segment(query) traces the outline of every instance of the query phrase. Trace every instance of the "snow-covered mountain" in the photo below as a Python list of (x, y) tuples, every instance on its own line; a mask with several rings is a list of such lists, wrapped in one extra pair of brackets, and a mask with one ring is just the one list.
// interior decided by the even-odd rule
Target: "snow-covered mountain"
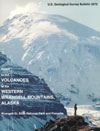
[(32, 130), (42, 126), (50, 119), (54, 119), (60, 116), (62, 116), (66, 115), (66, 110), (65, 110), (63, 105), (60, 103), (43, 79), (41, 79), (37, 76), (34, 75), (25, 69), (17, 65), (12, 63), (11, 60), (7, 58), (7, 56), (1, 53), (0, 54), (0, 131), (4, 131), (2, 130), (9, 131), (25, 131), (25, 129), (29, 131), (34, 131)]
[[(44, 79), (54, 92), (62, 94), (65, 98), (65, 104), (69, 102), (81, 104), (95, 102), (100, 100), (100, 33), (90, 28), (80, 24), (65, 17), (57, 15), (50, 15), (43, 13), (26, 13), (17, 15), (12, 18), (8, 19), (4, 22), (0, 28), (0, 48), (7, 56), (11, 58), (13, 62), (18, 64), (26, 68), (30, 71)], [(68, 102), (66, 102), (66, 98), (68, 98)]]

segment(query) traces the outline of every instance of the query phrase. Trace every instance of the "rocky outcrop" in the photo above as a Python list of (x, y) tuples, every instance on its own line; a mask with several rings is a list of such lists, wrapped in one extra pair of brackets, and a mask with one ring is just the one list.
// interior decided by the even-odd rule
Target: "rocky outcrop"
[(47, 124), (42, 128), (34, 131), (100, 131), (100, 127), (90, 127), (88, 124), (88, 122), (87, 124), (82, 116), (75, 116), (77, 117), (73, 116), (65, 116), (67, 117), (62, 117), (54, 121), (50, 120), (49, 122), (45, 123)]

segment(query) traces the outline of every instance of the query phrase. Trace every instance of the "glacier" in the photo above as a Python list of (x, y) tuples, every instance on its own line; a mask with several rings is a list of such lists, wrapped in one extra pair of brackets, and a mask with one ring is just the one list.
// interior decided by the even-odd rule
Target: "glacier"
[(91, 104), (96, 103), (100, 101), (100, 44), (100, 32), (94, 30), (88, 27), (63, 16), (44, 13), (27, 13), (21, 14), (16, 15), (13, 17), (6, 20), (0, 27), (0, 50), (4, 52), (8, 57), (12, 59), (12, 63), (13, 62), (27, 69), (31, 72), (40, 77), (44, 79), (54, 93), (60, 94), (66, 98), (61, 102), (66, 105), (71, 103), (86, 104)]

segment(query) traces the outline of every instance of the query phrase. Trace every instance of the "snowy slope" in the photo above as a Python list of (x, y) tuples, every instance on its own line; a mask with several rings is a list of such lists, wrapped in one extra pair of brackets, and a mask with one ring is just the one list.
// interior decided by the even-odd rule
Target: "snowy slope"
[(6, 20), (0, 28), (0, 50), (4, 51), (4, 53), (8, 55), (8, 57), (12, 58), (13, 62), (18, 64), (26, 68), (35, 74), (45, 79), (45, 80), (54, 92), (59, 93), (70, 99), (72, 103), (77, 103), (81, 104), (95, 102), (100, 100), (100, 43), (100, 33), (90, 28), (80, 24), (65, 17), (56, 15), (50, 15), (41, 13), (28, 13), (22, 14), (17, 15), (10, 19)]
[(21, 119), (17, 118), (11, 116), (7, 116), (9, 117), (2, 117), (2, 120), (0, 120), (0, 131), (26, 131), (24, 130), (29, 131), (33, 131), (33, 129), (36, 129), (42, 127), (46, 122), (46, 120), (40, 119), (34, 116), (30, 117), (27, 119), (22, 118), (24, 117), (19, 118)]

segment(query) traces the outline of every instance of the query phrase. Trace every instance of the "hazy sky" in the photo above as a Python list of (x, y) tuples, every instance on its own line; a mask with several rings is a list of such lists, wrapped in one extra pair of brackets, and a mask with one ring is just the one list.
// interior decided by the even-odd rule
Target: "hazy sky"
[[(42, 12), (40, 11), (45, 11), (51, 14), (59, 14), (67, 17), (79, 22), (80, 23), (81, 23), (90, 27), (98, 31), (100, 31), (100, 4), (99, 0), (0, 0), (0, 23), (1, 23), (9, 16), (11, 12), (17, 8), (17, 10), (19, 6), (20, 8), (25, 6), (26, 8), (26, 5), (30, 3), (30, 4), (35, 3), (35, 5), (30, 8), (30, 9), (35, 8), (32, 10), (36, 10), (37, 7), (36, 4), (39, 5), (40, 6), (39, 11)], [(68, 3), (73, 2), (71, 3), (75, 2), (73, 3), (80, 2), (84, 2), (82, 1), (87, 2), (99, 2), (98, 4), (98, 6), (68, 6), (62, 7), (64, 6), (47, 6), (47, 3), (53, 2), (54, 4), (54, 2), (59, 3)]]

